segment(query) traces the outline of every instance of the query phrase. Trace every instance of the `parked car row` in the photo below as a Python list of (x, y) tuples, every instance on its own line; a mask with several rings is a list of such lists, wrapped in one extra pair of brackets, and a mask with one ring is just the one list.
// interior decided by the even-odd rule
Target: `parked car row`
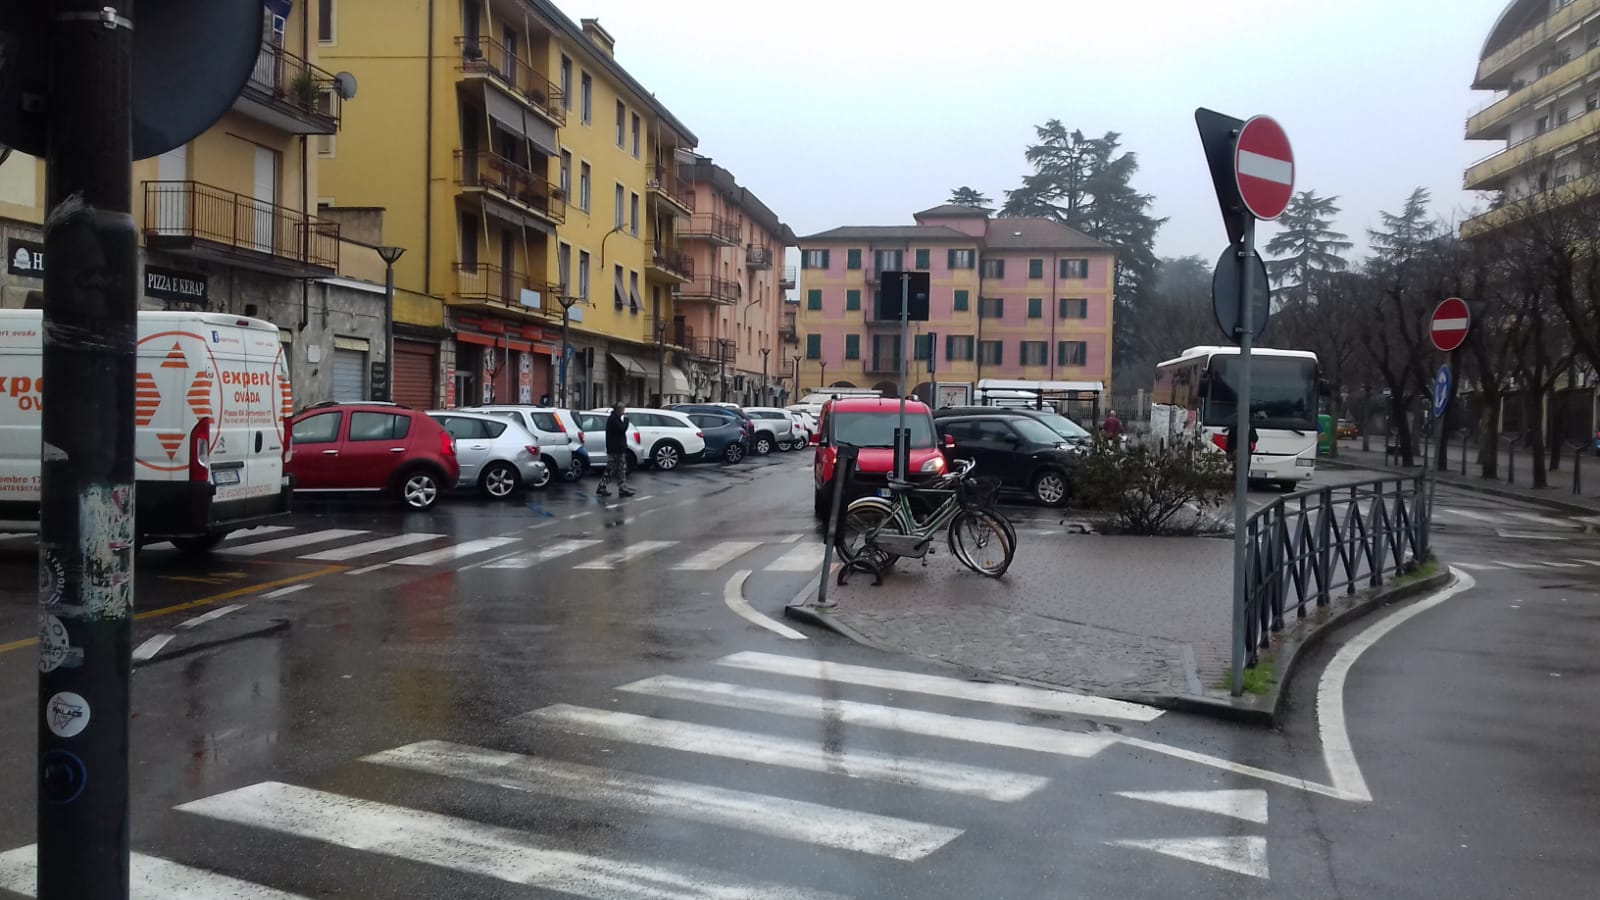
[[(311, 406), (292, 419), (284, 463), (297, 493), (390, 493), (414, 510), (428, 510), (451, 489), (474, 489), (490, 499), (506, 500), (526, 489), (542, 489), (555, 479), (576, 481), (606, 465), (606, 409), (582, 411), (508, 404), (421, 411), (391, 403), (327, 403)], [(800, 416), (778, 408), (743, 408), (730, 404), (685, 404), (666, 409), (627, 408), (627, 465), (669, 471), (699, 461), (739, 464), (752, 452), (759, 455), (806, 448), (813, 430)]]

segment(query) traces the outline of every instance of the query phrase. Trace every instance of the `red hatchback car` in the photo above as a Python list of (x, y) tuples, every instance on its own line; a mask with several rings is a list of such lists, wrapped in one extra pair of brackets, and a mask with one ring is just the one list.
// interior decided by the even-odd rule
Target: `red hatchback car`
[[(873, 397), (848, 397), (826, 401), (822, 408), (817, 430), (810, 440), (817, 447), (813, 465), (814, 483), (814, 510), (817, 516), (826, 518), (832, 502), (838, 443), (843, 442), (860, 448), (855, 476), (844, 497), (845, 503), (876, 492), (885, 486), (894, 468), (894, 437), (899, 421), (900, 400)], [(946, 473), (947, 463), (937, 439), (930, 409), (920, 401), (908, 400), (906, 404), (907, 427), (910, 432), (910, 453), (907, 469), (910, 481), (924, 480)]]
[(423, 412), (388, 403), (325, 403), (310, 407), (292, 419), (292, 454), (286, 466), (297, 492), (391, 492), (414, 511), (430, 509), (444, 492), (455, 487), (461, 476), (453, 439), (441, 425)]

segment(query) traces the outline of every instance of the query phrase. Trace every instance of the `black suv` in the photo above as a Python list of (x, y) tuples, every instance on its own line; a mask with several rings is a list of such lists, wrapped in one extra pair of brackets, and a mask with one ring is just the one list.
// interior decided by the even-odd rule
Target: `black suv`
[(1048, 506), (1063, 506), (1070, 500), (1079, 451), (1070, 440), (1027, 411), (987, 409), (980, 415), (939, 415), (934, 422), (940, 433), (952, 436), (956, 447), (948, 454), (955, 458), (976, 460), (978, 473), (1000, 479), (1003, 488), (1028, 491), (1039, 502)]
[(955, 406), (938, 409), (933, 414), (936, 421), (944, 418), (997, 415), (1025, 416), (1038, 420), (1059, 434), (1071, 446), (1086, 445), (1092, 441), (1092, 434), (1069, 417), (1052, 409), (1042, 409), (976, 406)]

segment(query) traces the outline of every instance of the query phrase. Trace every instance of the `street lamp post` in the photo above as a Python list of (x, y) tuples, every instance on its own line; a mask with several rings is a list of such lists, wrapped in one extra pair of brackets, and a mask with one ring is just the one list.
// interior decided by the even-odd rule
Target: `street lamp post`
[(825, 378), (826, 365), (825, 360), (819, 360), (819, 391), (825, 391), (827, 387), (826, 376)]
[(795, 398), (799, 398), (801, 394), (801, 387), (800, 368), (803, 356), (797, 353), (792, 359), (794, 366), (794, 394)]
[(769, 390), (769, 370), (768, 359), (772, 349), (768, 347), (764, 347), (759, 350), (763, 358), (763, 378), (762, 387), (761, 404), (764, 405), (768, 402)]
[(405, 252), (405, 248), (387, 245), (373, 247), (386, 265), (385, 284), (384, 343), (384, 360), (388, 375), (385, 386), (385, 396), (374, 399), (387, 401), (392, 399), (394, 372), (393, 365), (394, 343), (393, 335), (395, 290), (394, 265)]
[(570, 309), (580, 298), (563, 295), (557, 298), (562, 308), (562, 330), (561, 361), (559, 374), (558, 403), (561, 408), (568, 408), (568, 383), (571, 351), (570, 334)]
[(665, 406), (664, 362), (665, 350), (665, 335), (667, 331), (667, 323), (661, 321), (659, 315), (653, 326), (658, 347), (658, 387), (657, 402), (659, 406)]

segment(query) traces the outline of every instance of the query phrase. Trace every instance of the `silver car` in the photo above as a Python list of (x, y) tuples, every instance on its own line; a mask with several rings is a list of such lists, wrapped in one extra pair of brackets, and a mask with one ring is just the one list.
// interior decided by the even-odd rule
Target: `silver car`
[(582, 455), (576, 452), (582, 445), (582, 436), (576, 419), (570, 411), (554, 408), (515, 404), (496, 404), (461, 408), (464, 411), (490, 414), (512, 419), (532, 433), (539, 444), (541, 456), (547, 467), (564, 480), (575, 481), (583, 475)]
[(538, 440), (517, 422), (502, 416), (451, 410), (427, 412), (455, 439), (456, 454), (460, 467), (460, 487), (475, 486), (491, 499), (509, 499), (522, 487), (543, 488), (551, 481), (551, 471), (542, 459)]
[(755, 428), (752, 450), (758, 455), (766, 455), (773, 450), (787, 451), (804, 444), (807, 440), (805, 433), (788, 410), (774, 407), (747, 407), (744, 411), (752, 418)]

